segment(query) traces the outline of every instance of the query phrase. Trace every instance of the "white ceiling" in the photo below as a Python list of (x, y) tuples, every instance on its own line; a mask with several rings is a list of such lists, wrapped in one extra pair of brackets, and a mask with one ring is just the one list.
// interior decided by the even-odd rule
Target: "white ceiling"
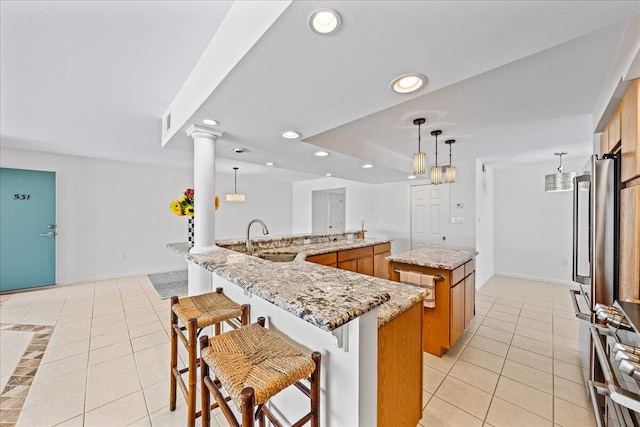
[[(417, 145), (417, 130), (411, 121), (419, 116), (428, 118), (422, 134), (423, 149), (433, 162), (432, 128), (445, 131), (440, 141), (454, 137), (453, 161), (476, 158), (497, 167), (516, 162), (554, 161), (553, 152), (564, 149), (572, 156), (585, 156), (592, 150), (592, 113), (628, 17), (640, 13), (639, 1), (520, 1), (516, 2), (294, 1), (232, 70), (195, 114), (192, 121), (211, 116), (220, 121), (224, 136), (217, 142), (218, 170), (230, 169), (240, 159), (249, 173), (296, 181), (322, 176), (329, 171), (333, 176), (371, 182), (406, 180)], [(233, 2), (13, 2), (1, 1), (0, 133), (2, 145), (95, 157), (178, 166), (190, 165), (192, 156), (189, 152), (160, 148), (160, 119), (231, 7)], [(341, 12), (343, 25), (337, 34), (324, 37), (311, 32), (306, 22), (313, 9), (329, 6)], [(422, 72), (430, 79), (424, 90), (412, 95), (397, 95), (387, 88), (393, 77), (408, 72)], [(277, 134), (288, 127), (301, 131), (304, 141), (283, 141)], [(311, 154), (324, 146), (333, 155), (320, 159)], [(249, 149), (249, 153), (237, 155), (231, 150), (238, 145)], [(444, 144), (439, 147), (442, 160), (449, 160)], [(376, 167), (366, 170), (359, 166), (371, 161)], [(275, 168), (260, 166), (269, 160), (277, 163)], [(188, 139), (182, 131), (175, 138)]]

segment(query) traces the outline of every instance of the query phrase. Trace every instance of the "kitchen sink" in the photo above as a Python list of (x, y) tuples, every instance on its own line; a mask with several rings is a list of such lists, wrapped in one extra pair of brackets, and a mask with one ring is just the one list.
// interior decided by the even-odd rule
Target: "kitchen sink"
[(294, 254), (288, 253), (264, 253), (259, 255), (260, 258), (270, 261), (275, 262), (290, 262), (294, 261), (294, 260), (297, 255), (298, 254), (292, 253)]

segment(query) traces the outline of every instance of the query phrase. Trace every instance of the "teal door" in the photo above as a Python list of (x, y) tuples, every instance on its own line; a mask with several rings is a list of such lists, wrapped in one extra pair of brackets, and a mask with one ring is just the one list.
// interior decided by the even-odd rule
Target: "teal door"
[(56, 187), (55, 180), (55, 172), (48, 172), (0, 168), (0, 291), (6, 291), (55, 284), (55, 251), (56, 245), (55, 196)]

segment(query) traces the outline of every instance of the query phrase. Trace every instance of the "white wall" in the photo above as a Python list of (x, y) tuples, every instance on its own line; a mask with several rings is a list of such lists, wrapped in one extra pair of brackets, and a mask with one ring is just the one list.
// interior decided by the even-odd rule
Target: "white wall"
[[(221, 200), (221, 207), (216, 213), (216, 239), (246, 238), (246, 226), (250, 220), (256, 218), (263, 220), (266, 224), (271, 235), (280, 235), (291, 234), (292, 212), (292, 183), (277, 181), (264, 177), (243, 176), (240, 168), (238, 175), (238, 191), (244, 193), (246, 197), (246, 201), (242, 203), (231, 203), (225, 201), (225, 194), (233, 192), (234, 184), (234, 175), (216, 171), (216, 192)], [(253, 225), (251, 236), (262, 236), (261, 227)], [(174, 217), (179, 220), (184, 218)], [(187, 237), (182, 237), (183, 242)]]
[[(193, 170), (179, 169), (2, 148), (0, 158), (2, 167), (55, 171), (57, 182), (57, 221), (59, 234), (57, 238), (57, 284), (67, 284), (140, 274), (154, 273), (185, 268), (184, 259), (165, 248), (166, 243), (187, 241), (187, 218), (174, 216), (168, 208), (170, 201), (178, 198), (185, 189), (193, 184)], [(258, 217), (266, 221), (272, 234), (286, 234), (291, 232), (291, 184), (239, 177), (239, 188), (247, 195), (247, 202), (237, 205), (224, 202), (224, 194), (233, 189), (233, 174), (216, 174), (216, 186), (223, 204), (216, 214), (216, 238), (243, 237), (250, 218)]]
[(323, 190), (344, 187), (346, 196), (346, 207), (345, 230), (361, 229), (361, 220), (365, 220), (365, 227), (368, 237), (393, 238), (392, 251), (396, 253), (410, 250), (409, 193), (409, 182), (405, 182), (376, 185), (335, 178), (324, 178), (316, 180), (298, 182), (293, 184), (293, 212), (292, 227), (293, 233), (309, 233), (312, 229), (312, 191), (317, 190)]
[[(555, 172), (558, 162), (550, 162), (536, 165), (520, 165), (516, 167), (496, 170), (494, 174), (495, 201), (494, 214), (495, 270), (496, 274), (567, 284), (571, 283), (572, 229), (572, 192), (544, 193), (544, 175)], [(564, 161), (565, 170), (580, 172), (587, 159), (588, 158)]]
[[(411, 229), (410, 214), (411, 210), (410, 185), (424, 184), (426, 180), (420, 180), (383, 184), (369, 184), (335, 178), (324, 178), (322, 179), (293, 183), (293, 216), (292, 229), (294, 233), (304, 233), (312, 231), (312, 191), (342, 187), (346, 187), (346, 230), (361, 229), (360, 221), (364, 219), (367, 236), (393, 239), (392, 250), (394, 254), (411, 250)], [(451, 216), (464, 218), (465, 222), (461, 224), (449, 224), (448, 246), (454, 248), (475, 248), (476, 243), (475, 228), (475, 173), (476, 163), (474, 159), (457, 163), (457, 175), (455, 184), (443, 184), (451, 186)], [(455, 202), (463, 202), (463, 208), (455, 208)]]
[(483, 167), (480, 161), (476, 160), (476, 228), (476, 242), (475, 246), (479, 254), (476, 260), (476, 287), (479, 288), (494, 274), (494, 170), (486, 165), (483, 172)]
[[(467, 248), (471, 249), (476, 248), (476, 225), (475, 221), (476, 213), (476, 162), (475, 159), (456, 162), (456, 183), (443, 185), (450, 185), (450, 203), (449, 216), (455, 218), (463, 218), (465, 222), (452, 224), (449, 220), (449, 228), (448, 247), (455, 248)], [(457, 207), (457, 203), (462, 203), (462, 207)]]

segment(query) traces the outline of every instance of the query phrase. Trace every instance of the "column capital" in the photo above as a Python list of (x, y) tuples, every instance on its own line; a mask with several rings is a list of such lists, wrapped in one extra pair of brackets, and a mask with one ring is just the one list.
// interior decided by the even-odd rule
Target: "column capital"
[(222, 131), (217, 131), (207, 128), (191, 124), (186, 131), (187, 135), (192, 138), (207, 138), (215, 141), (224, 134)]

